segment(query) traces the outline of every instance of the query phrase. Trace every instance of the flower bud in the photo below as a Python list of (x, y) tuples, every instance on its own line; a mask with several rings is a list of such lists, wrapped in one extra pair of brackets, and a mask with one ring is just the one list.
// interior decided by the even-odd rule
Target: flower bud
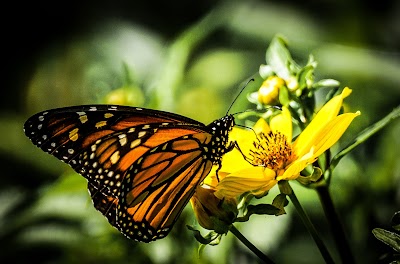
[(258, 91), (258, 101), (263, 104), (266, 105), (270, 104), (277, 100), (277, 99), (279, 95), (279, 89), (283, 84), (284, 86), (284, 80), (276, 76), (270, 76), (263, 82), (259, 90)]
[(209, 230), (213, 230), (221, 234), (225, 233), (229, 230), (229, 226), (233, 223), (238, 213), (237, 206), (237, 202), (236, 198), (222, 199), (217, 198), (214, 194), (216, 189), (205, 184), (198, 186), (195, 193), (191, 199), (191, 204), (198, 222), (202, 227)]
[(293, 92), (293, 91), (297, 90), (297, 89), (299, 86), (297, 78), (294, 76), (290, 76), (286, 81), (287, 88), (291, 91)]
[(105, 96), (104, 100), (103, 100), (105, 104), (113, 104), (122, 105), (135, 106), (139, 106), (143, 105), (144, 101), (144, 96), (141, 90), (136, 86), (124, 86), (113, 90)]

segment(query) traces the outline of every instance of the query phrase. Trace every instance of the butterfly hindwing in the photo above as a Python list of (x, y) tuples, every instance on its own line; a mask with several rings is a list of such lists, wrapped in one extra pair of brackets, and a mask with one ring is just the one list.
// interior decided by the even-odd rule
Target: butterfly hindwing
[[(141, 159), (133, 164), (132, 168), (127, 174), (122, 183), (121, 198), (117, 208), (117, 223), (120, 227), (122, 233), (133, 239), (148, 242), (166, 236), (195, 191), (196, 186), (202, 182), (209, 172), (213, 164), (212, 161), (204, 158), (205, 153), (203, 144), (209, 143), (211, 138), (209, 134), (202, 133), (182, 137), (166, 143), (144, 154)], [(203, 141), (199, 141), (200, 137)]]
[(88, 183), (88, 189), (90, 196), (91, 196), (94, 207), (104, 215), (112, 226), (117, 227), (116, 224), (116, 210), (118, 203), (118, 198), (117, 198), (106, 192), (104, 188), (103, 189), (99, 189), (94, 185), (89, 182)]

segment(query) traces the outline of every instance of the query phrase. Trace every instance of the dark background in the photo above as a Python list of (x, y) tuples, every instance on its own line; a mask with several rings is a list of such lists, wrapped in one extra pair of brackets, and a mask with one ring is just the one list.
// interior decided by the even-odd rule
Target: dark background
[[(315, 79), (334, 78), (353, 89), (353, 94), (345, 103), (351, 111), (361, 110), (362, 115), (343, 138), (344, 143), (365, 127), (383, 117), (399, 104), (400, 92), (400, 5), (398, 1), (324, 1), (232, 1), (187, 1), (157, 2), (153, 1), (9, 2), (2, 15), (3, 83), (0, 99), (0, 162), (1, 170), (0, 201), (0, 262), (24, 263), (30, 260), (43, 263), (256, 263), (256, 259), (229, 233), (220, 246), (207, 248), (203, 258), (197, 259), (197, 243), (184, 225), (195, 224), (191, 208), (187, 208), (168, 238), (148, 245), (129, 241), (108, 225), (105, 219), (92, 208), (85, 188), (85, 181), (55, 159), (37, 150), (22, 133), (24, 119), (38, 111), (53, 107), (87, 103), (102, 103), (107, 94), (127, 85), (121, 59), (133, 55), (132, 71), (134, 102), (143, 106), (168, 110), (184, 114), (207, 123), (224, 114), (242, 81), (258, 71), (258, 66), (265, 62), (263, 54), (274, 34), (283, 34), (288, 40), (295, 59), (304, 64), (311, 52), (319, 63)], [(398, 119), (345, 158), (336, 171), (331, 190), (358, 262), (363, 263), (377, 263), (379, 256), (391, 250), (372, 236), (371, 230), (376, 227), (390, 228), (390, 217), (400, 208), (399, 177), (399, 122)], [(254, 216), (248, 223), (240, 225), (244, 234), (278, 263), (322, 263), (322, 258), (293, 209), (280, 219)], [(176, 40), (211, 12), (226, 3), (226, 18), (214, 17), (222, 23), (191, 47), (187, 61), (174, 91), (171, 105), (153, 99), (157, 90), (153, 81), (165, 78), (175, 64), (168, 57)], [(335, 256), (333, 244), (316, 195), (312, 191), (299, 189), (297, 194)], [(133, 40), (144, 41), (141, 46), (153, 51), (151, 60), (145, 56), (135, 60), (140, 52), (122, 38), (117, 46), (114, 37), (128, 28)], [(234, 106), (241, 111), (245, 106), (245, 97)], [(136, 101), (141, 96), (145, 99)]]

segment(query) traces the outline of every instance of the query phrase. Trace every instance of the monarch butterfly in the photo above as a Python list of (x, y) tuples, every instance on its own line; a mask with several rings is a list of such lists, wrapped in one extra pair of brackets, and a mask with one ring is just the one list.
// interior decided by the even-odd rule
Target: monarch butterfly
[(136, 241), (149, 242), (165, 237), (169, 232), (184, 208), (194, 193), (195, 189), (204, 179), (210, 171), (213, 165), (221, 166), (221, 159), (224, 154), (230, 151), (236, 146), (234, 142), (229, 142), (228, 135), (235, 124), (233, 115), (227, 115), (207, 125), (180, 115), (166, 112), (134, 107), (111, 105), (83, 105), (49, 110), (38, 113), (29, 118), (24, 125), (24, 133), (37, 147), (68, 164), (77, 172), (87, 179), (89, 192), (95, 208), (107, 218), (110, 224), (127, 237)]

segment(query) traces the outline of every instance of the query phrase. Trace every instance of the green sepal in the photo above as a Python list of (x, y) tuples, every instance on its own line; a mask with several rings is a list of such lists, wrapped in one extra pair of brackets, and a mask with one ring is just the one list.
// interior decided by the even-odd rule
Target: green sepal
[(216, 233), (218, 232), (211, 231), (204, 236), (201, 233), (201, 232), (194, 227), (190, 225), (187, 225), (187, 228), (191, 231), (193, 232), (195, 238), (200, 244), (207, 245), (214, 245), (219, 244), (221, 234)]
[[(221, 220), (217, 217), (213, 216), (210, 216), (210, 220), (211, 220), (213, 224), (213, 228), (216, 233), (221, 234), (226, 234), (229, 230), (231, 223), (227, 224), (227, 223)], [(232, 222), (233, 222), (236, 217), (235, 216), (232, 220)]]
[[(281, 193), (281, 194), (286, 195), (290, 195), (292, 192), (292, 190), (290, 186), (286, 180), (283, 180), (278, 182), (278, 186)], [(279, 196), (278, 194), (277, 198)]]
[(301, 91), (305, 89), (311, 88), (314, 81), (314, 70), (315, 68), (313, 64), (310, 64), (300, 69), (299, 73), (297, 74), (298, 86), (297, 90)]
[[(258, 92), (256, 91), (251, 93), (246, 96), (248, 101), (251, 103), (255, 104), (256, 105), (256, 109), (262, 109), (265, 107), (259, 102), (258, 97)], [(243, 114), (247, 114), (250, 112), (246, 113), (246, 112)], [(242, 115), (240, 116), (244, 116), (246, 115)], [(244, 119), (246, 118), (242, 118), (240, 119)]]
[(279, 90), (279, 101), (282, 106), (284, 106), (288, 107), (290, 102), (291, 102), (290, 94), (288, 88), (285, 86), (281, 86)]
[(304, 185), (310, 185), (310, 184), (318, 182), (323, 174), (321, 169), (317, 167), (313, 167), (313, 172), (309, 175), (306, 176), (300, 175), (296, 180), (300, 183)]
[(275, 214), (276, 216), (284, 214), (286, 214), (284, 207), (288, 205), (289, 202), (288, 201), (286, 197), (286, 194), (280, 193), (282, 194), (278, 194), (274, 199), (272, 205), (280, 209), (280, 211), (276, 214)]

